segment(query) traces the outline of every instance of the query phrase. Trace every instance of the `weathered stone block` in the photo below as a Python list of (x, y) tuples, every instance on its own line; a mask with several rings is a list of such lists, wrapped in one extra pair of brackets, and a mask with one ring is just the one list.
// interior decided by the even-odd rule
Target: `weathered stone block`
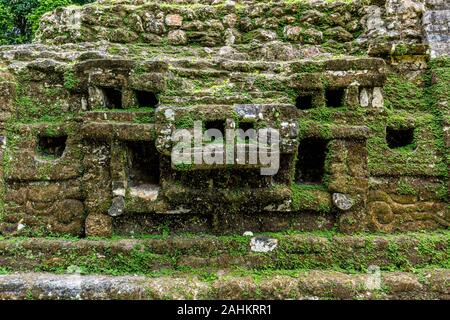
[(177, 14), (170, 14), (165, 17), (165, 22), (167, 26), (176, 27), (178, 27), (182, 25), (183, 21), (183, 17)]
[(112, 234), (112, 219), (110, 216), (101, 214), (91, 214), (86, 217), (85, 231), (87, 236), (96, 237), (110, 237)]

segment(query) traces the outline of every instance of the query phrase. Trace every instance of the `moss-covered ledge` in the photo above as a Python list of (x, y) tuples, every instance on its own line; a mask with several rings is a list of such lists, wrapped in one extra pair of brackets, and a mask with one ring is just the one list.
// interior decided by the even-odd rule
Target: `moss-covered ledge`
[[(0, 240), (0, 259), (3, 271), (23, 271), (36, 270), (63, 273), (71, 266), (78, 266), (84, 273), (107, 274), (156, 274), (164, 270), (172, 272), (184, 270), (250, 269), (257, 270), (303, 270), (322, 269), (349, 272), (363, 272), (373, 265), (387, 271), (412, 271), (422, 268), (450, 268), (450, 233), (446, 231), (429, 233), (407, 233), (399, 235), (367, 234), (348, 236), (333, 232), (299, 233), (298, 232), (261, 234), (253, 237), (197, 235), (190, 234), (174, 236), (165, 235), (130, 239), (116, 237), (112, 239), (40, 238), (4, 238)], [(253, 252), (252, 243), (256, 240), (273, 239), (277, 244), (273, 250), (265, 253)]]

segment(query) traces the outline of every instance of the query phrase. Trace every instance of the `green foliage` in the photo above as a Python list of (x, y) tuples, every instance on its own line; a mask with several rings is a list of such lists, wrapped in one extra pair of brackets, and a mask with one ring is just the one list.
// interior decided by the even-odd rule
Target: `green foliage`
[[(6, 246), (3, 255), (7, 257), (22, 261), (34, 260), (36, 256), (41, 257), (35, 267), (36, 271), (64, 273), (79, 270), (86, 274), (109, 274), (113, 275), (140, 274), (151, 276), (173, 275), (183, 273), (199, 276), (203, 281), (210, 282), (217, 280), (214, 270), (223, 267), (220, 257), (234, 257), (227, 268), (230, 274), (242, 273), (258, 277), (272, 273), (280, 273), (294, 276), (298, 272), (315, 269), (342, 271), (352, 273), (365, 272), (370, 265), (376, 263), (384, 271), (414, 271), (429, 268), (449, 268), (449, 231), (434, 232), (408, 233), (401, 235), (389, 235), (361, 234), (350, 237), (333, 231), (301, 232), (292, 231), (284, 233), (265, 233), (264, 235), (278, 240), (278, 247), (272, 252), (259, 255), (249, 251), (250, 238), (239, 236), (220, 236), (183, 234), (179, 240), (185, 238), (187, 242), (172, 242), (172, 238), (166, 234), (138, 236), (132, 248), (117, 253), (115, 244), (123, 239), (117, 236), (113, 239), (89, 238), (88, 241), (100, 243), (83, 249), (75, 244), (78, 239), (67, 237), (66, 240), (74, 243), (68, 248), (59, 247), (55, 244), (55, 250), (51, 252), (41, 252), (39, 246), (33, 249), (26, 249), (21, 239), (4, 241), (15, 244)], [(185, 256), (196, 257), (213, 262), (204, 270), (182, 262)], [(162, 241), (172, 243), (163, 253), (158, 248)], [(10, 272), (7, 264), (0, 270), (0, 274)], [(264, 259), (260, 261), (248, 258), (255, 254)], [(237, 261), (247, 261), (248, 265), (242, 267)], [(58, 257), (52, 263), (48, 263), (50, 257)], [(28, 270), (27, 264), (17, 271)], [(380, 251), (380, 238), (385, 243)]]
[(397, 188), (397, 192), (402, 195), (417, 195), (417, 191), (415, 190), (413, 186), (402, 180), (401, 179), (398, 183)]
[(193, 128), (194, 126), (194, 119), (189, 115), (185, 115), (176, 120), (175, 124), (178, 129), (182, 129)]
[(78, 85), (79, 81), (80, 80), (76, 79), (75, 75), (72, 70), (68, 70), (64, 72), (64, 87), (69, 90), (71, 90), (75, 88)]
[(10, 272), (7, 268), (3, 267), (0, 267), (0, 275), (4, 275), (9, 273)]
[[(377, 121), (367, 118), (371, 133), (368, 140), (369, 167), (371, 174), (387, 174), (394, 171), (403, 175), (426, 174), (444, 177), (448, 175), (448, 165), (446, 157), (449, 153), (443, 137), (443, 119), (445, 115), (447, 105), (450, 101), (448, 93), (450, 89), (450, 59), (446, 58), (432, 59), (429, 63), (429, 69), (422, 78), (412, 81), (400, 75), (392, 74), (388, 77), (387, 82), (384, 88), (386, 112), (385, 117), (379, 117)], [(386, 126), (397, 128), (406, 127), (415, 127), (413, 143), (401, 148), (389, 149), (386, 142)], [(438, 196), (445, 199), (444, 191)], [(403, 188), (400, 188), (402, 192), (409, 192)]]
[[(49, 88), (43, 89), (40, 93), (41, 100), (36, 98), (37, 97), (27, 95), (29, 88), (27, 85), (19, 85), (17, 88), (16, 104), (17, 108), (17, 117), (21, 119), (21, 122), (27, 123), (38, 122), (51, 122), (60, 121), (72, 117), (72, 114), (61, 112), (64, 108), (61, 99), (57, 98), (64, 93), (64, 89), (60, 88)], [(48, 103), (47, 101), (52, 101), (52, 103)]]
[(306, 63), (302, 64), (296, 68), (295, 67), (295, 72), (302, 73), (314, 73), (321, 72), (324, 70), (324, 66), (323, 63), (317, 62), (313, 63)]
[(28, 21), (31, 26), (31, 29), (34, 34), (37, 30), (39, 26), (39, 22), (41, 17), (46, 13), (52, 11), (58, 7), (67, 6), (71, 4), (73, 0), (40, 0), (38, 5), (27, 17)]
[(39, 25), (39, 20), (42, 16), (42, 15), (59, 7), (72, 4), (81, 5), (92, 2), (95, 0), (0, 0), (0, 45), (10, 44), (30, 43)]
[(385, 104), (388, 109), (396, 110), (400, 109), (419, 110), (426, 110), (428, 106), (423, 86), (416, 84), (402, 76), (395, 74), (393, 74), (388, 77), (386, 84), (384, 88), (385, 98)]
[(9, 37), (13, 27), (13, 16), (9, 8), (0, 2), (0, 45), (8, 44), (7, 38)]
[(328, 191), (324, 185), (303, 185), (294, 183), (291, 185), (292, 199), (292, 206), (294, 210), (303, 210), (305, 209), (316, 210), (319, 212), (328, 212), (331, 210), (330, 203), (328, 195)]
[(179, 171), (191, 171), (193, 167), (193, 164), (192, 164), (179, 163), (175, 165), (176, 169)]
[(312, 135), (318, 136), (324, 139), (331, 139), (332, 137), (332, 124), (325, 122), (319, 122), (317, 119), (316, 121), (312, 120), (305, 119), (301, 119), (298, 123), (299, 127), (299, 137), (302, 138), (307, 137), (311, 135), (310, 133), (315, 133)]
[(1, 44), (12, 44), (25, 43), (31, 41), (32, 35), (29, 22), (28, 21), (28, 15), (38, 6), (39, 0), (0, 0), (0, 4), (5, 8), (8, 8), (10, 22), (7, 26), (6, 32), (0, 34), (1, 39), (0, 40)]
[(136, 117), (133, 119), (133, 123), (140, 124), (146, 124), (154, 122), (154, 116), (153, 114), (150, 114), (146, 115), (140, 115)]
[[(442, 128), (437, 117), (429, 113), (416, 112), (414, 116), (409, 112), (402, 110), (395, 111), (387, 111), (387, 118), (379, 118), (378, 121), (371, 121), (369, 127), (371, 130), (371, 134), (368, 139), (369, 167), (371, 174), (387, 174), (393, 172), (403, 175), (407, 175), (424, 174), (436, 176), (444, 176), (448, 173), (443, 159), (440, 155), (442, 142)], [(411, 126), (415, 128), (414, 135), (414, 143), (400, 148), (390, 149), (386, 141), (386, 126), (398, 128)], [(434, 163), (434, 166), (430, 167), (429, 163)]]
[(408, 52), (408, 45), (404, 43), (400, 43), (396, 45), (394, 54), (400, 56), (406, 55)]

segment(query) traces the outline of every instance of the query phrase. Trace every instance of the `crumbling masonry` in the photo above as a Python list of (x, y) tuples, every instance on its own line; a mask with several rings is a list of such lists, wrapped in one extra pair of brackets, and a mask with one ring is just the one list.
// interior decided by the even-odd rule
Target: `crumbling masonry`
[[(439, 229), (449, 227), (450, 101), (450, 41), (449, 36), (450, 6), (446, 0), (288, 1), (182, 1), (104, 0), (86, 6), (62, 8), (44, 16), (34, 44), (0, 47), (0, 129), (2, 149), (0, 235), (53, 235), (98, 236), (156, 234), (169, 230), (173, 232), (241, 234), (245, 231), (328, 230), (336, 228), (345, 233), (364, 231), (387, 232)], [(176, 166), (171, 163), (172, 134), (175, 129), (192, 129), (196, 119), (223, 128), (277, 128), (281, 134), (281, 168), (275, 176), (260, 176), (259, 167), (243, 165), (214, 167), (206, 165)]]

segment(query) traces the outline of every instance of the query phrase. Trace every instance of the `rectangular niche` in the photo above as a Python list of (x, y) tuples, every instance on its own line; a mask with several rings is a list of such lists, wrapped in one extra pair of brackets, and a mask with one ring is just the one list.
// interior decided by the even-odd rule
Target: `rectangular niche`
[(139, 108), (156, 108), (159, 103), (158, 97), (157, 97), (156, 93), (150, 91), (140, 90), (134, 90), (135, 99), (136, 103)]
[(66, 148), (67, 137), (66, 135), (58, 136), (44, 136), (42, 135), (38, 137), (37, 152), (38, 156), (46, 158), (52, 158), (56, 159), (62, 157), (63, 154)]
[(160, 160), (159, 153), (156, 148), (153, 141), (141, 141), (137, 142), (127, 142), (128, 152), (128, 172), (129, 182), (131, 187), (159, 185), (160, 181)]
[(211, 130), (216, 129), (208, 135), (210, 137), (214, 136), (215, 135), (219, 133), (216, 131), (215, 133), (214, 131), (217, 130), (221, 133), (222, 137), (225, 137), (225, 120), (208, 120), (204, 122), (204, 128), (205, 132), (209, 130)]
[(122, 94), (122, 90), (117, 88), (105, 87), (101, 87), (98, 89), (100, 89), (102, 96), (103, 104), (105, 108), (110, 109), (123, 109)]
[(307, 94), (305, 95), (299, 95), (296, 99), (296, 108), (300, 110), (306, 110), (314, 108), (313, 102), (314, 100), (314, 95), (312, 94)]
[(308, 138), (302, 140), (299, 145), (295, 174), (295, 182), (299, 184), (320, 184), (322, 183), (325, 171), (325, 161), (328, 150), (328, 141), (320, 138)]
[[(241, 130), (236, 133), (240, 136), (237, 137), (239, 142), (247, 144), (251, 141), (256, 141), (257, 139), (256, 131), (254, 130), (255, 124), (254, 122), (239, 122), (238, 127)], [(254, 129), (253, 130), (253, 131), (250, 130)]]
[(414, 136), (414, 128), (405, 128), (395, 129), (387, 126), (386, 131), (386, 141), (390, 149), (406, 148), (415, 149)]
[[(243, 188), (265, 188), (270, 186), (271, 181), (271, 177), (261, 175), (260, 169), (246, 169), (233, 167), (228, 170), (202, 170), (201, 173), (194, 171), (187, 171), (182, 174), (178, 174), (176, 179), (185, 186), (198, 189), (205, 188), (230, 189)], [(205, 186), (205, 181), (207, 182)]]
[(334, 108), (338, 108), (344, 106), (345, 102), (344, 100), (345, 98), (345, 89), (343, 88), (328, 88), (330, 89), (326, 89), (325, 94), (326, 106), (329, 107)]

